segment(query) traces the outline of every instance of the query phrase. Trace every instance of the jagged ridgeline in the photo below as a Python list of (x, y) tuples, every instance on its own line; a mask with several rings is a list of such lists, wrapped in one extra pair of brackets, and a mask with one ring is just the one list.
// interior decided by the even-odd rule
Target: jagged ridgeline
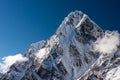
[(28, 49), (28, 50), (24, 56), (24, 57), (28, 59), (23, 61), (18, 61), (16, 62), (11, 66), (9, 68), (5, 73), (1, 74), (0, 80), (120, 80), (120, 52), (119, 33), (115, 31), (107, 31), (103, 30), (97, 25), (85, 14), (80, 11), (74, 11), (76, 12), (71, 12), (63, 21), (57, 30), (55, 34), (45, 41), (40, 41), (36, 43), (31, 44), (31, 45)]

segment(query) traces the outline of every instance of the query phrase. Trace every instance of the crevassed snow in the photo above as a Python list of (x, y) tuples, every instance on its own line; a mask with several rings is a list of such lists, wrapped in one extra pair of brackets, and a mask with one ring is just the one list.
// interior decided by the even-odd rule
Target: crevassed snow
[(35, 43), (32, 43), (31, 46), (35, 48), (35, 49), (40, 48), (44, 45), (45, 41), (43, 40)]
[(117, 50), (117, 46), (120, 44), (119, 37), (119, 33), (114, 31), (112, 32), (105, 32), (105, 35), (102, 39), (98, 39), (96, 42), (95, 47), (94, 45), (95, 50), (100, 52), (103, 53), (113, 53)]
[(10, 66), (17, 62), (23, 62), (29, 60), (27, 58), (22, 56), (22, 54), (16, 54), (16, 55), (4, 57), (2, 59), (2, 63), (0, 63), (0, 69), (1, 73), (5, 73), (9, 70)]

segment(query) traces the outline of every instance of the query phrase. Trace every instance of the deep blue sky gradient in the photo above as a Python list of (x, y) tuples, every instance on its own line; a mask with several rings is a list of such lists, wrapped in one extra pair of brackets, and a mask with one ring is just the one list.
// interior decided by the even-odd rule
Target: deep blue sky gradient
[(80, 10), (85, 13), (102, 28), (105, 29), (114, 30), (118, 30), (120, 33), (120, 4), (119, 6), (120, 1), (118, 0), (0, 0), (0, 58), (4, 56), (17, 54), (18, 53), (25, 53), (25, 52), (31, 43), (46, 39), (47, 39), (54, 33), (61, 23), (62, 21), (71, 11)]

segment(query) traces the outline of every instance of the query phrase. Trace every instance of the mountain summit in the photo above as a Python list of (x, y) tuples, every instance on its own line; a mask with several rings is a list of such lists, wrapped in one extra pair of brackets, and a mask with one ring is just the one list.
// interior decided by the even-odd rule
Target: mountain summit
[(76, 12), (71, 12), (63, 21), (57, 30), (55, 34), (45, 41), (44, 40), (36, 43), (31, 44), (24, 56), (19, 55), (21, 60), (19, 60), (19, 56), (13, 63), (13, 64), (3, 71), (4, 73), (0, 74), (0, 80), (120, 80), (120, 36), (118, 32), (117, 31), (113, 31), (103, 30), (96, 24), (85, 14), (79, 11), (74, 11)]

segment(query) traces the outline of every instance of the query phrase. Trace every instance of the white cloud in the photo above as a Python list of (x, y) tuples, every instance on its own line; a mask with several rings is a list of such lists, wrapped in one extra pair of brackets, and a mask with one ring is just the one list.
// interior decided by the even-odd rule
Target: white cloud
[(25, 57), (24, 57), (20, 54), (16, 54), (16, 55), (4, 57), (2, 59), (2, 63), (0, 63), (0, 71), (3, 73), (5, 73), (9, 70), (10, 66), (17, 62), (23, 62), (29, 60)]
[(106, 30), (105, 35), (102, 39), (99, 39), (97, 40), (95, 45), (94, 46), (95, 50), (100, 52), (103, 53), (112, 53), (116, 51), (117, 50), (117, 46), (120, 44), (119, 37), (119, 33), (114, 31), (113, 32), (109, 32), (107, 31)]

